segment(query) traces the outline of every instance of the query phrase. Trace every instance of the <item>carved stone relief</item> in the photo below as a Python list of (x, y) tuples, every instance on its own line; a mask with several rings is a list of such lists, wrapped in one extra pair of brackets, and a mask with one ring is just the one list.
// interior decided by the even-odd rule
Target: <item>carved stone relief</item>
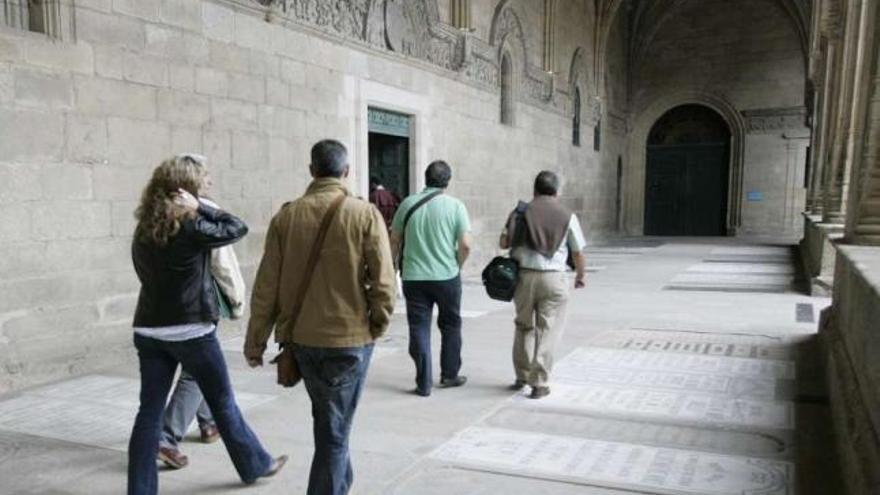
[(499, 63), (500, 49), (503, 44), (509, 44), (515, 51), (522, 71), (518, 74), (521, 98), (558, 113), (564, 113), (569, 104), (567, 94), (555, 92), (553, 76), (527, 63), (526, 43), (521, 22), (514, 9), (505, 3), (496, 13), (488, 43), (440, 21), (437, 0), (227, 0), (260, 5), (267, 10), (267, 18), (306, 25), (349, 40), (363, 43), (377, 49), (389, 50), (463, 75), (465, 79), (476, 85), (494, 89), (499, 86)]
[(746, 122), (746, 130), (750, 133), (756, 133), (771, 132), (783, 130), (800, 128), (805, 126), (806, 110), (804, 107), (787, 107), (783, 108), (777, 108), (746, 110), (742, 112)]

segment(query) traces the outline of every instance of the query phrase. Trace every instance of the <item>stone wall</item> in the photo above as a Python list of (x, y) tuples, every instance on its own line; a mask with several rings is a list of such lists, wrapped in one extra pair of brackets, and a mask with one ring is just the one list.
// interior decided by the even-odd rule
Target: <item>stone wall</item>
[(880, 362), (877, 358), (880, 344), (877, 328), (880, 321), (880, 251), (877, 247), (839, 245), (838, 250), (833, 305), (823, 315), (822, 335), (826, 350), (830, 397), (837, 441), (841, 455), (840, 465), (843, 470), (849, 493), (853, 495), (877, 494), (880, 489)]
[[(566, 180), (565, 201), (579, 212), (589, 238), (601, 237), (614, 227), (613, 213), (604, 194), (612, 177), (599, 171), (599, 155), (588, 146), (571, 145), (571, 107), (566, 84), (550, 85), (550, 77), (568, 81), (568, 64), (551, 77), (540, 71), (543, 21), (535, 0), (473, 1), (475, 32), (467, 36), (443, 23), (436, 5), (421, 1), (395, 2), (397, 25), (387, 27), (382, 12), (355, 0), (340, 18), (303, 8), (308, 0), (275, 2), (271, 9), (251, 0), (77, 0), (71, 14), (77, 40), (59, 41), (40, 34), (0, 27), (0, 232), (0, 389), (0, 393), (115, 363), (131, 356), (130, 325), (138, 285), (130, 265), (129, 244), (134, 223), (132, 213), (152, 168), (170, 154), (191, 150), (207, 155), (216, 186), (211, 196), (247, 221), (252, 233), (236, 247), (250, 281), (262, 249), (265, 227), (279, 205), (305, 191), (309, 146), (318, 139), (334, 136), (350, 146), (354, 170), (350, 185), (358, 194), (366, 194), (366, 106), (373, 105), (414, 114), (414, 176), (420, 178), (429, 159), (444, 158), (455, 168), (451, 193), (464, 199), (473, 219), (476, 245), (468, 273), (473, 275), (496, 250), (498, 230), (517, 199), (530, 197), (532, 176), (544, 167), (561, 172)], [(500, 126), (496, 58), (499, 46), (490, 38), (493, 32), (526, 50), (511, 49), (519, 64), (515, 126)], [(558, 46), (592, 53), (592, 33), (567, 27)], [(383, 44), (386, 37), (395, 41), (393, 50)]]
[(804, 116), (805, 57), (795, 25), (780, 3), (761, 0), (703, 0), (698, 2), (679, 2), (663, 11), (645, 11), (635, 21), (631, 57), (633, 66), (631, 101), (634, 125), (628, 207), (627, 226), (631, 233), (641, 233), (644, 207), (644, 137), (662, 113), (680, 104), (697, 103), (711, 107), (727, 120), (732, 134), (731, 204), (729, 226), (738, 234), (800, 236), (805, 196), (804, 176), (809, 135)]

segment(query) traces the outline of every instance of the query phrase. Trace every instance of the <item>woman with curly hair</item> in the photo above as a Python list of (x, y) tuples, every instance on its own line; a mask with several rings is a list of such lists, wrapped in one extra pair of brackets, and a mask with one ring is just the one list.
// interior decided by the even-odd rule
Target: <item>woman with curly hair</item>
[(162, 415), (178, 364), (195, 378), (212, 412), (227, 450), (242, 481), (248, 485), (260, 478), (274, 475), (287, 462), (287, 456), (273, 458), (262, 446), (243, 418), (234, 398), (225, 361), (215, 331), (219, 317), (218, 298), (210, 271), (210, 254), (212, 249), (232, 244), (247, 234), (248, 228), (241, 219), (199, 201), (198, 194), (208, 180), (204, 157), (196, 155), (180, 155), (162, 163), (154, 172), (143, 193), (136, 215), (138, 221), (132, 246), (132, 258), (141, 285), (134, 321), (134, 343), (138, 352), (141, 380), (140, 403), (129, 445), (128, 495), (154, 494), (158, 493), (157, 453), (162, 423)]

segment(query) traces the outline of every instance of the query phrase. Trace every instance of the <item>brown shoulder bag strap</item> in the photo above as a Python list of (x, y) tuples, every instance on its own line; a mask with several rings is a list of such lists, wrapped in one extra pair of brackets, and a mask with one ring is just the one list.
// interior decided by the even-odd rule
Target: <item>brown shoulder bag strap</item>
[(334, 200), (324, 215), (315, 240), (313, 244), (306, 264), (306, 268), (297, 290), (292, 309), (291, 318), (295, 328), (298, 317), (300, 313), (305, 296), (317, 265), (321, 250), (329, 227), (339, 208), (346, 198), (346, 194), (342, 194)]

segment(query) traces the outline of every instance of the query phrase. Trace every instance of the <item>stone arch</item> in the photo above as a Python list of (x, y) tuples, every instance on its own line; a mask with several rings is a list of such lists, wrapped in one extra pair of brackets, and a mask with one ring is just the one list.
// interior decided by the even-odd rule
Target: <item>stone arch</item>
[(524, 72), (528, 60), (527, 55), (527, 49), (525, 36), (521, 21), (511, 4), (511, 0), (504, 0), (498, 4), (494, 14), (490, 32), (490, 41), (492, 46), (496, 47), (499, 66), (505, 52), (512, 54), (520, 65), (519, 72)]
[(647, 155), (646, 146), (649, 133), (655, 122), (669, 110), (681, 105), (692, 104), (704, 105), (714, 110), (724, 119), (731, 131), (727, 220), (728, 235), (734, 235), (741, 224), (742, 216), (742, 190), (746, 126), (744, 118), (727, 99), (720, 95), (698, 90), (685, 90), (658, 97), (640, 113), (635, 118), (632, 132), (629, 137), (628, 150), (629, 162), (624, 174), (623, 216), (624, 230), (631, 235), (641, 235), (644, 229), (645, 188)]
[(571, 101), (571, 109), (573, 144), (577, 146), (581, 146), (581, 140), (582, 134), (580, 128), (584, 122), (594, 125), (594, 115), (587, 115), (584, 109), (590, 109), (589, 105), (585, 105), (591, 97), (589, 92), (588, 75), (588, 69), (585, 55), (585, 51), (582, 47), (578, 47), (573, 54), (569, 70), (569, 93)]
[(500, 111), (499, 118), (501, 125), (515, 125), (516, 80), (516, 76), (515, 63), (509, 51), (504, 50), (501, 54), (499, 60), (500, 105)]

